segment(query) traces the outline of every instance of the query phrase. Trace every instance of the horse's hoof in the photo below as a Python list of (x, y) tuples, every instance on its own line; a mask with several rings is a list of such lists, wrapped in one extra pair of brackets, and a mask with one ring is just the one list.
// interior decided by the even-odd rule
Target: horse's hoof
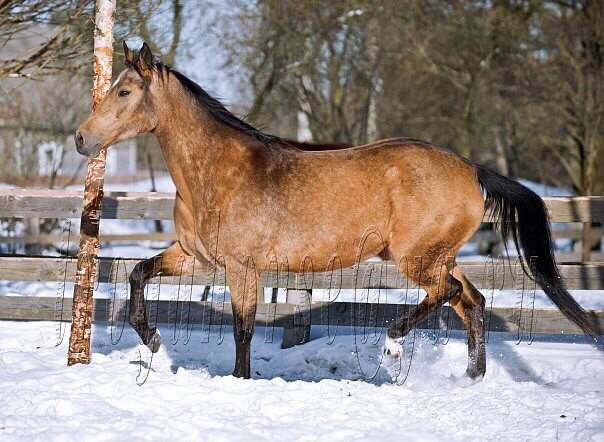
[(479, 381), (483, 379), (485, 374), (485, 372), (477, 369), (469, 369), (469, 367), (466, 371), (466, 376), (473, 381)]
[(161, 337), (160, 333), (157, 329), (153, 334), (149, 341), (146, 345), (150, 350), (153, 353), (157, 353), (161, 345)]
[(388, 357), (395, 360), (401, 358), (403, 353), (403, 345), (402, 347), (403, 337), (395, 338), (386, 337), (383, 349), (383, 354)]
[(403, 345), (402, 347), (403, 338), (394, 338), (386, 337), (383, 349), (383, 357), (381, 363), (382, 367), (384, 367), (392, 379), (394, 381), (398, 383), (399, 377), (401, 375), (402, 369)]
[(237, 378), (248, 379), (252, 378), (251, 377), (250, 373), (243, 370), (234, 369), (234, 370), (232, 373), (233, 376)]

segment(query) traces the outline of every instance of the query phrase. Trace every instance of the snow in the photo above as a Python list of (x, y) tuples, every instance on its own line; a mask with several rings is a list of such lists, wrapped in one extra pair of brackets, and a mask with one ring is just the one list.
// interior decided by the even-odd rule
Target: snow
[(222, 343), (217, 332), (204, 344), (197, 329), (186, 346), (182, 339), (175, 345), (170, 344), (168, 327), (160, 328), (165, 342), (148, 367), (149, 355), (132, 330), (127, 327), (118, 343), (112, 346), (108, 328), (103, 322), (94, 324), (91, 365), (66, 367), (67, 337), (56, 347), (56, 325), (50, 322), (4, 322), (0, 322), (0, 439), (4, 441), (39, 440), (122, 440), (134, 438), (144, 440), (376, 440), (555, 440), (604, 440), (604, 396), (600, 379), (604, 368), (603, 355), (576, 336), (553, 342), (547, 337), (530, 345), (506, 340), (510, 335), (491, 334), (488, 346), (488, 370), (484, 379), (473, 383), (463, 376), (468, 355), (462, 333), (458, 333), (445, 345), (433, 344), (429, 335), (418, 335), (409, 375), (400, 386), (381, 367), (374, 378), (363, 380), (358, 361), (367, 374), (378, 368), (381, 342), (355, 350), (353, 335), (338, 335), (331, 345), (314, 330), (312, 342), (282, 351), (278, 329), (272, 342), (265, 342), (265, 329), (257, 329), (252, 347), (252, 380), (231, 377), (235, 351), (230, 328), (225, 329)]

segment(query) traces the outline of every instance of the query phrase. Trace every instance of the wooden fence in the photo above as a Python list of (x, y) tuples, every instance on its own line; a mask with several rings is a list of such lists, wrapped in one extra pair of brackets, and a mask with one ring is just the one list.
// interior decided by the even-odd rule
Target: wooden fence
[[(79, 240), (79, 232), (71, 231), (69, 235), (47, 234), (39, 234), (8, 236), (2, 237), (0, 243), (16, 245), (60, 246), (61, 243), (69, 244), (72, 249), (78, 246)], [(178, 241), (177, 233), (169, 232), (149, 232), (151, 233), (107, 234), (101, 234), (99, 240), (101, 244), (159, 242), (150, 246), (154, 248), (161, 247), (161, 243)], [(482, 231), (476, 233), (468, 242), (488, 241), (495, 244), (500, 241), (499, 233), (495, 231)], [(559, 263), (581, 262), (582, 256), (580, 249), (578, 251), (564, 252), (556, 251), (556, 258)], [(566, 229), (552, 232), (554, 238), (577, 240), (581, 238), (582, 231), (578, 229)], [(588, 262), (604, 262), (604, 252), (590, 251)], [(591, 233), (594, 240), (599, 240), (604, 234), (604, 229), (592, 229)]]
[[(73, 191), (58, 191), (42, 189), (0, 189), (0, 218), (78, 218), (81, 213), (82, 192)], [(103, 206), (103, 219), (146, 219), (171, 220), (174, 201), (173, 194), (161, 193), (112, 192), (107, 192), (105, 196)], [(553, 222), (587, 222), (600, 220), (604, 217), (601, 197), (582, 197), (578, 198), (556, 197), (545, 198)], [(73, 245), (79, 242), (78, 232), (71, 232), (69, 238), (63, 238), (59, 235), (30, 234), (5, 236), (1, 241), (5, 244), (20, 244), (55, 245), (64, 239)], [(175, 241), (178, 237), (173, 233), (162, 233), (120, 234), (101, 235), (100, 243), (144, 241)], [(574, 227), (570, 229), (556, 230), (552, 232), (554, 238), (577, 240), (582, 239), (582, 229)], [(499, 237), (496, 231), (478, 231), (470, 241), (480, 241), (497, 242)], [(581, 260), (581, 252), (574, 250), (570, 252), (558, 252), (557, 257), (559, 262), (577, 262)], [(591, 228), (592, 241), (597, 243), (604, 234), (604, 228)], [(592, 251), (590, 255), (590, 261), (600, 262), (604, 260), (604, 252)], [(491, 219), (486, 216), (485, 221)]]
[[(388, 288), (401, 289), (408, 296), (418, 298), (419, 288), (413, 286), (399, 274), (392, 262), (369, 262), (356, 267), (314, 274), (312, 287), (304, 286), (306, 279), (295, 273), (264, 273), (261, 280), (262, 292), (264, 287), (288, 288), (286, 303), (264, 303), (264, 296), (259, 294), (260, 303), (256, 320), (260, 325), (285, 327), (286, 346), (305, 341), (311, 325), (366, 327), (384, 325), (409, 308), (409, 304), (394, 303), (375, 290), (370, 293), (368, 289)], [(529, 334), (540, 333), (577, 333), (578, 329), (554, 309), (534, 309), (530, 304), (535, 285), (524, 276), (518, 265), (494, 261), (482, 263), (460, 263), (463, 271), (487, 297), (496, 289), (514, 289), (519, 306), (515, 308), (488, 308), (486, 315), (488, 330)], [(0, 218), (76, 218), (81, 214), (82, 192), (0, 189)], [(172, 194), (110, 192), (105, 195), (102, 218), (117, 219), (171, 219), (174, 199)], [(0, 280), (73, 282), (76, 261), (68, 258), (0, 256)], [(57, 298), (0, 296), (0, 319), (39, 320), (66, 320), (70, 318), (71, 298), (61, 299), (61, 310), (57, 312)], [(553, 222), (604, 222), (604, 197), (582, 197), (578, 198), (545, 198)], [(560, 270), (571, 290), (604, 290), (604, 263), (560, 265)], [(179, 310), (186, 313), (191, 323), (216, 324), (229, 324), (231, 320), (229, 302), (188, 301)], [(431, 328), (462, 329), (462, 323), (449, 308), (443, 308), (419, 326)], [(339, 302), (333, 299), (312, 301), (308, 289), (327, 289), (329, 294), (339, 290), (354, 290), (356, 302)], [(115, 273), (111, 271), (114, 259), (99, 259), (98, 282), (115, 282)], [(206, 285), (211, 276), (216, 281), (224, 280), (220, 272), (210, 275), (204, 270), (186, 279), (188, 285)], [(95, 302), (95, 320), (110, 320), (110, 301), (98, 298)], [(170, 322), (170, 301), (159, 301), (155, 303), (158, 313), (157, 322)], [(119, 260), (123, 282), (138, 260)], [(175, 276), (151, 281), (157, 283), (180, 284)], [(604, 327), (604, 311), (588, 311), (592, 315)], [(491, 220), (487, 214), (485, 221)]]
[[(74, 191), (35, 189), (0, 189), (0, 218), (26, 218), (30, 217), (47, 218), (79, 218), (82, 210), (83, 192)], [(131, 219), (172, 220), (173, 212), (175, 196), (171, 193), (125, 192), (106, 192), (103, 199), (102, 218), (107, 219)], [(604, 197), (545, 197), (544, 200), (548, 208), (552, 222), (602, 222), (604, 218)], [(484, 221), (489, 223), (493, 219), (487, 214)]]

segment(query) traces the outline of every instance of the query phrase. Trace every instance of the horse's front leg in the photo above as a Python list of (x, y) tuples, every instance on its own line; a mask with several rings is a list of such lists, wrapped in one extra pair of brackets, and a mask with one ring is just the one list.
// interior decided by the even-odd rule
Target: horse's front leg
[[(414, 328), (419, 324), (431, 313), (462, 292), (462, 283), (447, 272), (449, 271), (444, 265), (437, 274), (445, 273), (444, 284), (439, 281), (430, 280), (420, 281), (425, 283), (421, 287), (425, 289), (427, 293), (426, 297), (410, 312), (405, 316), (394, 321), (388, 328), (387, 333), (387, 337), (384, 348), (384, 354), (388, 356), (401, 357), (403, 349), (401, 343), (410, 330)], [(420, 280), (416, 277), (410, 276), (418, 285)]]
[(149, 326), (145, 304), (144, 294), (145, 288), (149, 280), (159, 275), (168, 276), (181, 272), (193, 271), (192, 266), (177, 266), (178, 261), (184, 259), (190, 256), (182, 247), (178, 241), (170, 247), (154, 257), (141, 261), (134, 268), (130, 276), (131, 294), (130, 301), (129, 322), (142, 340), (144, 344), (148, 346), (151, 351), (155, 353), (159, 350), (161, 343), (161, 338), (159, 333), (155, 328), (151, 329)]
[(231, 300), (233, 316), (233, 328), (236, 351), (236, 358), (233, 376), (248, 379), (251, 377), (251, 342), (253, 337), (254, 331), (257, 302), (257, 289), (259, 285), (259, 276), (248, 259), (244, 263), (236, 281), (232, 281), (230, 285), (231, 291)]

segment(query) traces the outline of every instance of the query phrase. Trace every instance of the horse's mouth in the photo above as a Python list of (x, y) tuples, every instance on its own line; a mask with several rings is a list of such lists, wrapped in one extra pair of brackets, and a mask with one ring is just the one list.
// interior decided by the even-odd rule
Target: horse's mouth
[(76, 146), (76, 149), (80, 154), (85, 156), (89, 158), (94, 158), (98, 156), (101, 150), (101, 143), (97, 143), (91, 148), (87, 148), (83, 146)]

